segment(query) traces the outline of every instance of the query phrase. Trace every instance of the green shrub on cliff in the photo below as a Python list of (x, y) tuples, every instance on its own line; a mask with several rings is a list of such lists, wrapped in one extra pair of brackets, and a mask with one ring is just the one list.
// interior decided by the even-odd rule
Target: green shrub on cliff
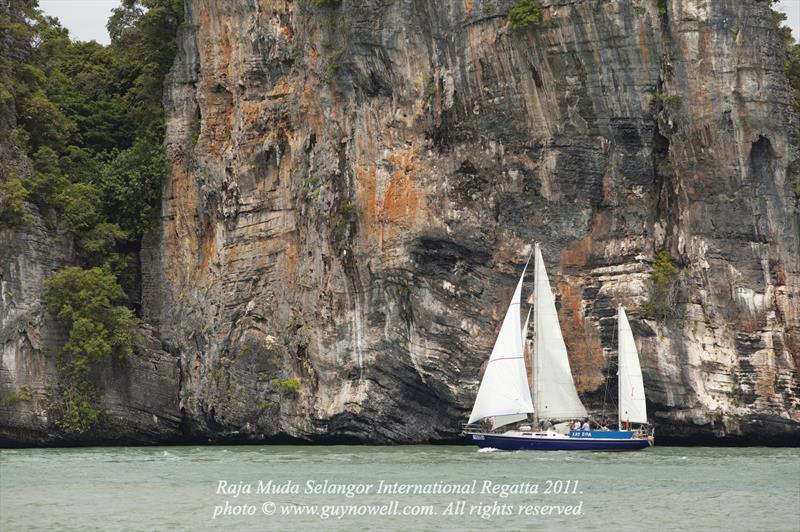
[(75, 183), (66, 186), (55, 198), (54, 202), (57, 207), (62, 227), (67, 230), (74, 236), (77, 255), (81, 263), (85, 266), (95, 266), (106, 265), (113, 266), (120, 265), (120, 257), (115, 251), (116, 243), (127, 239), (127, 233), (116, 224), (107, 222), (102, 210), (103, 206), (103, 196), (100, 189), (92, 184), (84, 183)]
[(52, 400), (48, 409), (56, 426), (68, 434), (82, 434), (94, 428), (98, 423), (103, 411), (97, 404), (97, 393), (94, 387), (87, 381), (73, 379), (61, 381), (58, 388), (58, 395)]
[[(787, 175), (796, 195), (800, 198), (800, 159), (795, 159), (789, 166), (787, 170)], [(794, 134), (800, 143), (800, 131)]]
[(309, 0), (309, 4), (316, 9), (331, 8), (336, 8), (340, 6), (343, 0)]
[(301, 384), (298, 378), (289, 378), (287, 379), (274, 379), (273, 382), (276, 386), (285, 391), (294, 394), (298, 392), (300, 388)]
[(167, 158), (161, 145), (162, 139), (160, 133), (153, 131), (142, 136), (129, 148), (119, 153), (103, 168), (99, 180), (99, 186), (105, 199), (104, 206), (107, 219), (115, 223), (123, 230), (137, 237), (152, 227), (154, 211), (160, 199), (160, 189), (162, 180), (167, 171)]
[(671, 317), (675, 317), (675, 310), (673, 293), (676, 278), (679, 271), (672, 260), (668, 251), (662, 251), (657, 254), (652, 267), (651, 280), (651, 296), (642, 306), (642, 313), (647, 316), (659, 320)]
[(520, 31), (525, 31), (539, 25), (542, 20), (541, 10), (536, 0), (518, 0), (514, 6), (509, 10), (508, 19), (513, 29)]
[(56, 274), (46, 282), (45, 299), (47, 309), (69, 333), (68, 340), (58, 355), (58, 364), (60, 372), (60, 395), (55, 409), (61, 428), (69, 432), (82, 433), (94, 426), (100, 411), (97, 405), (96, 391), (92, 383), (92, 372), (115, 357), (122, 358), (129, 356), (133, 349), (133, 336), (137, 321), (132, 311), (123, 305), (126, 299), (125, 294), (110, 271), (101, 268), (83, 269), (76, 267), (67, 267)]
[(0, 184), (0, 229), (8, 228), (12, 228), (24, 222), (24, 204), (28, 193), (18, 178), (10, 178)]
[(32, 393), (30, 385), (22, 385), (17, 392), (12, 392), (4, 395), (0, 403), (6, 407), (12, 407), (21, 402), (26, 402), (32, 400)]
[(100, 268), (84, 269), (77, 267), (66, 267), (46, 281), (45, 300), (48, 311), (55, 317), (60, 324), (70, 330), (70, 337), (62, 352), (75, 360), (77, 365), (85, 365), (91, 362), (105, 360), (112, 356), (128, 356), (132, 349), (132, 332), (137, 322), (131, 310), (122, 305), (126, 300), (126, 295), (110, 271)]
[(358, 213), (358, 208), (353, 202), (349, 201), (342, 204), (338, 210), (339, 218), (334, 228), (334, 235), (337, 240), (343, 239), (348, 229), (354, 222)]
[(333, 77), (340, 69), (342, 64), (341, 59), (344, 54), (343, 50), (332, 50), (328, 58), (328, 65), (326, 71), (326, 75), (329, 82)]
[(50, 208), (56, 205), (56, 198), (70, 182), (63, 174), (60, 167), (58, 154), (49, 146), (42, 146), (33, 155), (33, 165), (34, 169), (33, 176), (24, 183), (30, 194), (30, 200), (46, 215)]
[(55, 199), (61, 208), (60, 220), (64, 228), (75, 234), (80, 234), (87, 231), (99, 223), (100, 219), (101, 198), (99, 190), (94, 185), (83, 183), (76, 183), (68, 185)]

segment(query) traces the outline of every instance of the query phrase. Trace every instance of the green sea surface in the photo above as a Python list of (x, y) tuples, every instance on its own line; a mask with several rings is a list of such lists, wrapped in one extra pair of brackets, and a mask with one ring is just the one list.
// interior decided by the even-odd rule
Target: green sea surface
[(655, 447), (637, 453), (535, 452), (483, 452), (469, 446), (174, 446), (47, 449), (10, 449), (0, 451), (0, 531), (27, 530), (500, 530), (611, 531), (686, 530), (800, 531), (800, 448), (701, 448)]

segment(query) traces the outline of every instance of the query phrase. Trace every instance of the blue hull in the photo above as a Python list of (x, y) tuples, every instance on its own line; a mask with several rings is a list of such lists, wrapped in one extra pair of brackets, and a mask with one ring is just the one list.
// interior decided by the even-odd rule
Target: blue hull
[(470, 434), (466, 435), (480, 448), (492, 448), (509, 451), (526, 450), (599, 451), (624, 451), (645, 449), (651, 445), (647, 439), (631, 439), (632, 433), (628, 432), (607, 433), (601, 437), (601, 432), (593, 431), (593, 435), (586, 437), (554, 438), (520, 437), (486, 434)]

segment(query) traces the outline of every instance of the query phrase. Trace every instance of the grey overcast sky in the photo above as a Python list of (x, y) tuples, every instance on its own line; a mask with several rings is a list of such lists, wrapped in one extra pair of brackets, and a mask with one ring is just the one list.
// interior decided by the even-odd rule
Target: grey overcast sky
[(120, 0), (39, 0), (39, 6), (46, 15), (57, 17), (63, 26), (69, 30), (72, 39), (86, 41), (95, 40), (103, 44), (109, 44), (110, 38), (106, 29), (106, 23), (111, 14), (112, 9), (120, 5)]
[(787, 16), (786, 24), (792, 29), (792, 33), (796, 41), (800, 41), (800, 0), (780, 0), (776, 6), (776, 10), (784, 12)]
[[(107, 20), (111, 13), (112, 9), (120, 4), (120, 0), (40, 0), (39, 4), (42, 10), (48, 15), (57, 17), (65, 27), (69, 29), (72, 38), (79, 40), (96, 40), (101, 43), (109, 44), (109, 37), (105, 27)], [(787, 23), (792, 29), (795, 39), (800, 41), (800, 0), (781, 0), (777, 5), (777, 9), (787, 14)]]

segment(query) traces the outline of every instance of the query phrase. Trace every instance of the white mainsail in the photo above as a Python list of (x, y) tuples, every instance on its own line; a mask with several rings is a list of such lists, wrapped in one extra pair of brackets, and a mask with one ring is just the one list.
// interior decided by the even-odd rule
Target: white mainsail
[(574, 383), (567, 353), (556, 311), (555, 304), (538, 243), (535, 249), (535, 289), (534, 322), (535, 346), (532, 359), (534, 408), (539, 419), (561, 419), (586, 417), (587, 413), (578, 396)]
[(512, 414), (510, 415), (496, 416), (492, 418), (492, 431), (500, 427), (513, 423), (527, 419), (528, 414)]
[(483, 377), (469, 421), (471, 423), (493, 416), (493, 429), (498, 427), (524, 419), (533, 409), (522, 350), (522, 334), (520, 326), (520, 309), (521, 293), (526, 267), (518, 283), (506, 314)]
[(632, 332), (623, 307), (620, 305), (618, 309), (618, 370), (619, 418), (620, 426), (627, 421), (637, 423), (647, 423), (647, 419), (644, 386), (637, 350)]

